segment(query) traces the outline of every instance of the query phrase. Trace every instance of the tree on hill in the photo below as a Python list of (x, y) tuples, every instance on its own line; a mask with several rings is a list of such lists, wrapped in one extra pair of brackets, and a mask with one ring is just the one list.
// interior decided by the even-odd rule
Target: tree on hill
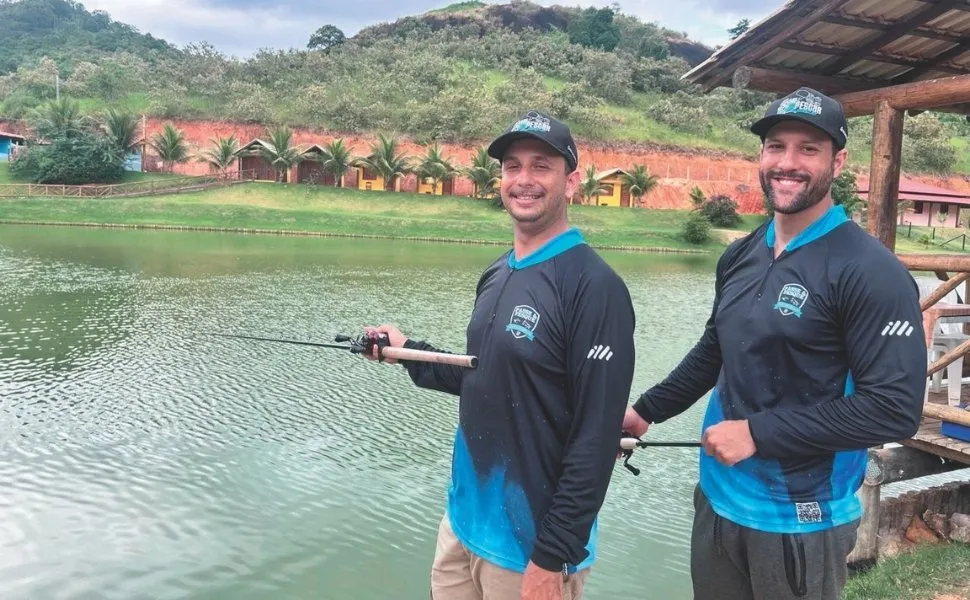
[(343, 31), (331, 24), (327, 24), (316, 30), (311, 36), (306, 47), (310, 49), (326, 50), (344, 43), (346, 39)]
[(750, 21), (746, 18), (742, 18), (734, 27), (727, 30), (730, 35), (732, 40), (736, 39), (746, 32), (750, 26)]
[(287, 183), (289, 170), (301, 161), (303, 154), (292, 144), (292, 130), (286, 125), (270, 128), (267, 132), (267, 146), (260, 149), (260, 154), (277, 170), (277, 183)]
[(598, 9), (591, 7), (584, 10), (579, 17), (570, 22), (568, 28), (569, 40), (573, 43), (606, 51), (612, 51), (620, 41), (620, 29), (614, 21), (614, 11), (610, 8), (604, 8)]
[(347, 170), (352, 166), (354, 161), (350, 150), (345, 144), (343, 139), (337, 139), (324, 146), (324, 151), (322, 155), (321, 167), (325, 173), (333, 177), (335, 187), (343, 187), (343, 177)]
[(210, 141), (211, 147), (200, 155), (199, 161), (208, 164), (217, 171), (224, 177), (228, 177), (228, 170), (237, 159), (238, 141), (233, 133), (227, 137), (219, 136)]
[(589, 204), (593, 198), (605, 193), (608, 191), (607, 189), (596, 176), (596, 172), (595, 165), (590, 165), (587, 169), (585, 175), (585, 179), (581, 180), (579, 191), (583, 199), (583, 204)]
[(658, 183), (658, 179), (655, 175), (650, 175), (645, 166), (641, 164), (636, 164), (631, 171), (624, 172), (620, 177), (622, 184), (629, 187), (630, 193), (634, 200), (634, 207), (640, 207), (642, 203), (642, 197), (651, 191)]
[(411, 171), (410, 158), (403, 152), (398, 152), (399, 144), (397, 138), (388, 138), (379, 133), (378, 140), (371, 147), (371, 152), (368, 156), (355, 161), (355, 166), (361, 166), (374, 172), (384, 180), (385, 191), (393, 191), (395, 180)]
[(59, 100), (50, 100), (34, 112), (30, 124), (34, 133), (43, 143), (29, 140), (26, 149), (18, 153), (10, 163), (11, 173), (17, 178), (36, 183), (78, 185), (92, 183), (112, 183), (120, 180), (123, 174), (123, 153), (114, 140), (105, 134), (96, 121), (81, 114), (76, 101), (63, 97)]
[[(464, 170), (464, 174), (471, 180), (474, 187), (474, 197), (481, 199), (493, 199), (498, 196), (497, 188), (501, 175), (501, 167), (498, 161), (489, 155), (486, 148), (479, 146), (474, 155), (470, 167)], [(498, 198), (499, 207), (502, 201)]]
[(415, 170), (418, 177), (425, 180), (430, 179), (432, 183), (432, 193), (437, 194), (439, 182), (446, 181), (453, 178), (457, 174), (457, 170), (441, 153), (440, 145), (436, 144), (428, 148), (428, 153), (417, 166)]
[(162, 132), (156, 134), (148, 141), (148, 145), (159, 157), (162, 162), (164, 171), (173, 172), (175, 164), (180, 164), (188, 161), (189, 157), (184, 132), (176, 128), (170, 123), (165, 123)]

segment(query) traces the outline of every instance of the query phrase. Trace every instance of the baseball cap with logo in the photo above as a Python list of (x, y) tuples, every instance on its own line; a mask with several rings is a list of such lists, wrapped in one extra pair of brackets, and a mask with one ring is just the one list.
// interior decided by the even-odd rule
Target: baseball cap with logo
[(813, 125), (830, 136), (838, 149), (844, 148), (847, 142), (847, 125), (842, 106), (839, 102), (811, 88), (802, 87), (790, 94), (771, 103), (763, 118), (751, 125), (751, 131), (760, 136), (763, 142), (769, 130), (778, 123), (785, 120), (797, 120)]
[(509, 146), (516, 140), (527, 138), (537, 139), (547, 144), (564, 157), (571, 171), (575, 170), (578, 164), (578, 151), (568, 126), (555, 118), (533, 110), (529, 112), (514, 123), (501, 135), (491, 142), (488, 148), (488, 155), (502, 162), (505, 153)]

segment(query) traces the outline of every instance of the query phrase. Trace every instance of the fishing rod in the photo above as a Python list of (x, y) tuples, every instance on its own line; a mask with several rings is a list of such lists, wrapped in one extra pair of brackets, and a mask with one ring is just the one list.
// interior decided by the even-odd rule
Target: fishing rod
[(354, 354), (363, 354), (372, 355), (376, 346), (378, 359), (381, 363), (387, 359), (445, 364), (474, 369), (478, 364), (478, 357), (472, 356), (395, 347), (391, 347), (387, 336), (378, 332), (368, 332), (356, 337), (344, 335), (338, 335), (334, 337), (334, 342), (347, 342), (343, 344), (314, 342), (262, 337), (237, 334), (207, 333), (215, 336), (317, 347), (347, 350)]
[(684, 447), (699, 448), (703, 446), (700, 442), (688, 441), (643, 441), (628, 432), (624, 431), (620, 441), (620, 452), (624, 457), (624, 467), (631, 471), (635, 477), (640, 474), (640, 470), (629, 463), (635, 448), (659, 447)]

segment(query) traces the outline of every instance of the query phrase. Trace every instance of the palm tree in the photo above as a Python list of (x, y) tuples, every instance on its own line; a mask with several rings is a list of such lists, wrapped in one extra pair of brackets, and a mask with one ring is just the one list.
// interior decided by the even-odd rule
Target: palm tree
[(104, 129), (108, 136), (123, 155), (126, 155), (138, 145), (138, 136), (139, 126), (137, 117), (130, 113), (117, 110), (114, 108), (108, 108), (104, 113)]
[(59, 137), (73, 137), (89, 124), (89, 119), (81, 114), (79, 103), (65, 96), (57, 100), (49, 100), (32, 112), (33, 120), (32, 129), (39, 138), (50, 140)]
[(228, 177), (228, 171), (230, 167), (237, 159), (238, 143), (234, 133), (227, 137), (220, 136), (210, 140), (212, 147), (200, 155), (199, 161), (210, 165), (221, 173), (224, 178)]
[(277, 182), (284, 184), (287, 180), (287, 174), (290, 168), (302, 160), (303, 154), (292, 143), (292, 132), (286, 125), (267, 130), (268, 137), (267, 146), (261, 148), (260, 153), (274, 168), (277, 172)]
[(494, 196), (501, 176), (501, 167), (498, 161), (488, 155), (486, 147), (479, 147), (473, 157), (471, 166), (464, 170), (465, 175), (471, 180), (474, 186), (474, 196), (480, 199)]
[(428, 153), (415, 170), (419, 178), (424, 180), (428, 179), (432, 179), (432, 194), (437, 195), (438, 183), (441, 181), (446, 181), (454, 177), (457, 172), (456, 168), (447, 160), (442, 156), (439, 144), (436, 144), (428, 148)]
[(580, 184), (579, 191), (583, 198), (584, 204), (588, 204), (592, 198), (609, 191), (596, 177), (595, 165), (590, 165), (586, 171), (586, 178)]
[(156, 153), (162, 161), (164, 170), (171, 172), (174, 170), (174, 165), (189, 161), (189, 156), (186, 145), (184, 132), (176, 128), (170, 123), (165, 123), (161, 133), (156, 133), (151, 139), (148, 144)]
[(398, 153), (398, 141), (394, 138), (385, 138), (383, 134), (379, 134), (378, 141), (371, 146), (371, 152), (369, 156), (355, 160), (354, 166), (361, 166), (377, 173), (384, 181), (385, 191), (394, 190), (394, 180), (406, 174), (411, 170), (409, 157), (404, 152)]
[[(642, 197), (651, 191), (658, 183), (658, 178), (649, 174), (644, 165), (636, 164), (631, 171), (626, 171), (621, 174), (621, 184), (629, 187), (630, 193), (634, 200), (634, 206), (640, 207), (642, 202)], [(694, 197), (692, 191), (692, 198)]]
[(343, 139), (337, 139), (326, 145), (321, 157), (321, 167), (325, 174), (331, 175), (334, 180), (334, 187), (343, 187), (343, 177), (346, 171), (353, 165), (354, 161), (350, 150), (344, 143)]

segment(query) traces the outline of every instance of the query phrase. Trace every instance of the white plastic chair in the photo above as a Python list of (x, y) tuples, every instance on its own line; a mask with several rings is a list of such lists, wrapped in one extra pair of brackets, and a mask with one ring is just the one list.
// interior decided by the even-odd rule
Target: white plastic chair
[[(941, 319), (937, 321), (933, 337), (933, 343), (929, 358), (930, 362), (935, 361), (944, 354), (952, 350), (970, 337), (963, 333), (963, 323)], [(955, 406), (960, 405), (963, 374), (963, 356), (947, 365), (948, 405)], [(914, 277), (919, 287), (920, 298), (924, 298), (941, 285), (943, 281), (930, 277)], [(939, 371), (931, 377), (930, 385), (927, 391), (940, 392), (942, 387), (943, 372)], [(940, 301), (951, 304), (957, 304), (961, 303), (956, 290), (953, 290)]]

